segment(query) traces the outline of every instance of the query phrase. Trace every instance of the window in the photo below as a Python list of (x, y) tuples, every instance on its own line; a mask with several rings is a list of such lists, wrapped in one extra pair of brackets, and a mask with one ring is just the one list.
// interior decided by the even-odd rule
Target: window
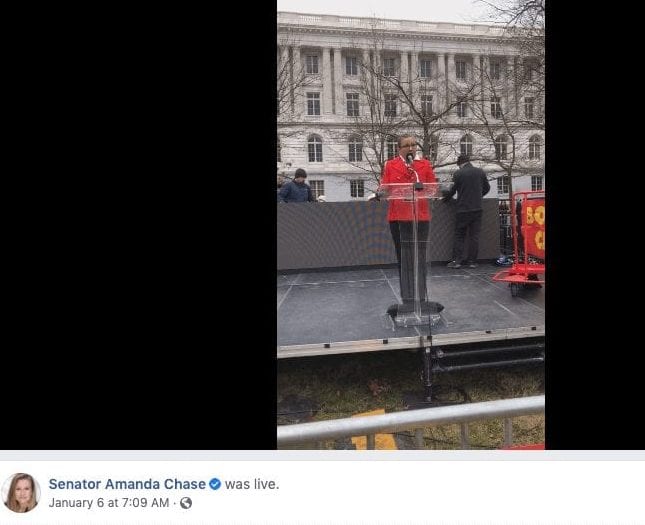
[(463, 60), (457, 60), (455, 64), (456, 66), (456, 78), (459, 80), (466, 80), (466, 62)]
[(362, 161), (362, 141), (357, 137), (351, 137), (349, 143), (349, 162), (358, 162)]
[(320, 93), (307, 92), (307, 115), (320, 115)]
[(494, 143), (495, 151), (495, 156), (496, 160), (507, 160), (507, 137), (502, 135), (496, 138)]
[(325, 194), (324, 185), (324, 181), (322, 180), (309, 180), (308, 183), (312, 191), (313, 196), (317, 201), (320, 196)]
[(358, 68), (357, 57), (353, 56), (349, 56), (345, 58), (346, 62), (346, 74), (349, 75), (357, 75), (358, 73)]
[(501, 76), (501, 64), (499, 60), (492, 60), (490, 63), (490, 75), (492, 80), (500, 80)]
[(492, 117), (498, 119), (502, 119), (502, 110), (501, 106), (500, 97), (492, 97), (491, 102), (491, 113)]
[(473, 147), (472, 139), (469, 135), (465, 135), (460, 141), (460, 154), (465, 155), (471, 156), (472, 154), (472, 145)]
[(524, 64), (524, 78), (525, 82), (532, 82), (534, 79), (534, 72), (536, 68), (536, 64), (534, 62), (530, 61), (526, 61)]
[(432, 71), (431, 60), (422, 59), (421, 61), (420, 59), (420, 76), (423, 78), (431, 78), (432, 74)]
[(277, 141), (277, 162), (282, 162), (281, 159), (281, 144), (279, 138)]
[(539, 136), (532, 136), (529, 140), (529, 159), (534, 160), (539, 160), (540, 158), (541, 140)]
[(524, 106), (525, 118), (529, 119), (533, 119), (534, 117), (534, 98), (532, 97), (525, 97), (524, 102)]
[(306, 58), (306, 73), (309, 74), (317, 74), (319, 73), (318, 66), (318, 56), (316, 55), (308, 55), (304, 58)]
[(531, 176), (531, 191), (542, 191), (543, 189), (543, 177), (541, 176)]
[(501, 194), (507, 194), (509, 193), (510, 183), (509, 176), (499, 176), (497, 179), (497, 189), (498, 195)]
[(397, 117), (396, 95), (394, 94), (384, 94), (384, 116), (389, 117)]
[(393, 58), (385, 58), (383, 61), (383, 74), (386, 76), (395, 76), (395, 59)]
[(360, 198), (364, 197), (364, 180), (350, 180), (350, 196), (353, 198)]
[(309, 138), (308, 143), (308, 158), (309, 162), (323, 162), (322, 139), (319, 137), (314, 135)]
[(457, 111), (457, 116), (462, 118), (467, 116), (467, 103), (463, 101), (458, 103), (456, 107)]
[(433, 113), (433, 96), (431, 95), (422, 95), (421, 98), (421, 109), (423, 114), (426, 115), (432, 115)]
[(346, 93), (347, 105), (347, 116), (359, 116), (359, 93)]
[(387, 159), (391, 159), (397, 156), (398, 154), (398, 143), (395, 139), (395, 141), (388, 141), (387, 144)]

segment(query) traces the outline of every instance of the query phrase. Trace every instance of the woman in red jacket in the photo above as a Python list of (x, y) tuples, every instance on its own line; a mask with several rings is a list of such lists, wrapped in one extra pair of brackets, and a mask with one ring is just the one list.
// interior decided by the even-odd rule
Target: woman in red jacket
[[(400, 199), (389, 199), (388, 220), (395, 248), (399, 272), (401, 297), (404, 304), (412, 304), (414, 300), (414, 258), (413, 223), (415, 212), (415, 205), (412, 200)], [(381, 184), (404, 183), (435, 183), (436, 179), (432, 166), (427, 159), (415, 159), (417, 150), (417, 142), (415, 137), (411, 135), (401, 135), (398, 140), (399, 153), (397, 157), (386, 162), (383, 169)], [(429, 200), (423, 198), (416, 201), (418, 253), (418, 296), (420, 301), (426, 301), (426, 256), (429, 231), (429, 223), (431, 216)]]

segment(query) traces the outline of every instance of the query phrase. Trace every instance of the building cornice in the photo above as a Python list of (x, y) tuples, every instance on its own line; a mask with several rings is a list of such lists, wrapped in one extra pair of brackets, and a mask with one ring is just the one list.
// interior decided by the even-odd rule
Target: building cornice
[[(422, 39), (426, 41), (457, 42), (472, 43), (483, 44), (481, 43), (494, 44), (509, 44), (509, 41), (498, 37), (471, 37), (460, 35), (443, 35), (424, 33), (406, 32), (408, 33), (396, 32), (387, 32), (387, 37), (399, 40)], [(340, 35), (354, 38), (367, 37), (371, 35), (370, 31), (339, 29), (291, 27), (286, 25), (278, 26), (278, 33), (282, 29), (289, 29), (292, 34), (295, 30), (300, 33), (314, 35), (332, 35), (336, 36)]]
[(363, 37), (371, 35), (375, 30), (394, 39), (401, 39), (420, 38), (427, 40), (467, 42), (509, 43), (509, 38), (504, 36), (504, 29), (496, 26), (473, 24), (462, 24), (439, 22), (428, 22), (412, 20), (397, 20), (351, 17), (332, 15), (316, 15), (297, 13), (278, 12), (277, 23), (278, 31), (283, 30), (296, 31), (307, 34), (330, 35), (341, 35), (351, 37)]

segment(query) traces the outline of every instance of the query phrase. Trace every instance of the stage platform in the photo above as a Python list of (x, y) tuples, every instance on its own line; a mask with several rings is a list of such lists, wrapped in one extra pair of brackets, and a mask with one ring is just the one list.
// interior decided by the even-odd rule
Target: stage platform
[(545, 332), (545, 317), (544, 302), (545, 286), (523, 288), (517, 297), (512, 297), (508, 283), (493, 282), (491, 277), (502, 268), (491, 263), (481, 263), (476, 269), (449, 269), (442, 263), (433, 262), (427, 267), (429, 300), (441, 303), (445, 307), (431, 328), (428, 323), (418, 326), (397, 326), (386, 313), (388, 306), (400, 302), (398, 273), (396, 267), (297, 272), (279, 272), (277, 279), (277, 358), (287, 358), (419, 348), (427, 345), (431, 334), (433, 346), (447, 346), (541, 337)]

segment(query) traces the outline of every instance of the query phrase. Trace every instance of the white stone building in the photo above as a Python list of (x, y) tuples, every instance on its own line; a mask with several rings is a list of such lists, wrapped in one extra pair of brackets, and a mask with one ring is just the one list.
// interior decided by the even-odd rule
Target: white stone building
[[(396, 154), (395, 135), (410, 131), (422, 140), (423, 130), (411, 107), (417, 108), (424, 117), (435, 115), (428, 128), (425, 154), (430, 157), (440, 181), (449, 181), (456, 168), (455, 160), (460, 153), (469, 153), (475, 164), (485, 169), (491, 180), (490, 198), (508, 198), (509, 171), (514, 191), (544, 189), (544, 83), (537, 76), (536, 59), (522, 55), (500, 28), (493, 26), (363, 18), (278, 12), (277, 21), (278, 49), (278, 175), (291, 177), (297, 168), (304, 168), (308, 174), (307, 181), (318, 195), (324, 194), (327, 201), (365, 200), (376, 187), (380, 172), (378, 144), (385, 159)], [(380, 75), (376, 81), (366, 71), (377, 71)]]

